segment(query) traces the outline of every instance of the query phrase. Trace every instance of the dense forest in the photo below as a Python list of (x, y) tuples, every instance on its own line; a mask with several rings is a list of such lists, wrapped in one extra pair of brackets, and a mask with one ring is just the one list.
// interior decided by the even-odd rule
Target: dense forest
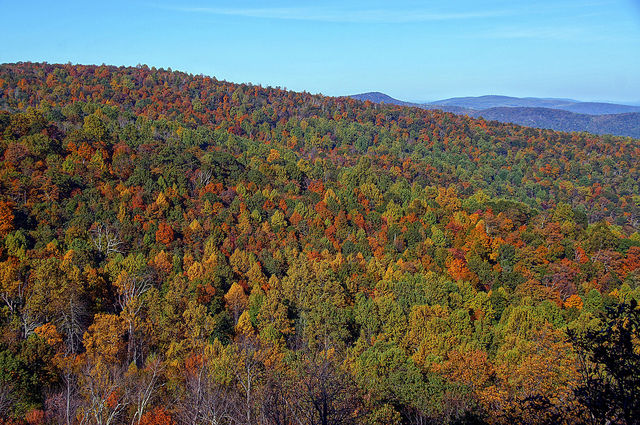
[(0, 424), (524, 424), (639, 423), (640, 419), (640, 189), (640, 141), (629, 138), (541, 130), (434, 111), (288, 91), (154, 68), (17, 63), (0, 66)]

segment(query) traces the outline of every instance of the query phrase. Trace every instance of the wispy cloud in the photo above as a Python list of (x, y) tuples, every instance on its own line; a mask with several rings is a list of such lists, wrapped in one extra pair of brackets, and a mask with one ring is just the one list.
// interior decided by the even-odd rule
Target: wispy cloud
[(616, 43), (620, 41), (620, 35), (597, 26), (585, 24), (543, 25), (529, 24), (525, 26), (508, 26), (498, 27), (477, 35), (485, 39), (500, 40), (516, 39), (545, 40), (551, 40), (561, 42), (574, 42), (583, 43), (606, 42)]
[(293, 8), (213, 8), (173, 6), (166, 6), (162, 8), (186, 12), (268, 19), (292, 20), (326, 22), (345, 23), (402, 23), (459, 20), (506, 16), (510, 12), (502, 11), (436, 12), (420, 10), (405, 11), (399, 11), (376, 9), (358, 11), (348, 10), (344, 11), (322, 8), (297, 7)]
[(565, 39), (576, 39), (584, 37), (584, 31), (578, 28), (555, 28), (551, 27), (547, 28), (527, 28), (509, 27), (507, 28), (502, 28), (491, 31), (485, 34), (485, 38), (502, 39), (554, 39), (558, 40)]

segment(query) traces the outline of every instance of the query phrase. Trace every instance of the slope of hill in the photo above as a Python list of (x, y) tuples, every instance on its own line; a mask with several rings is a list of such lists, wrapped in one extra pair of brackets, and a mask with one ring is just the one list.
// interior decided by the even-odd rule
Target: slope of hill
[[(154, 68), (21, 63), (0, 65), (0, 424), (110, 423), (173, 424), (202, 423), (259, 424), (550, 423), (636, 423), (640, 408), (633, 373), (616, 374), (616, 370), (640, 370), (637, 301), (640, 297), (640, 145), (629, 138), (537, 129), (432, 110), (293, 92)], [(598, 386), (588, 377), (605, 375), (606, 385)], [(606, 365), (595, 355), (607, 347)]]
[(558, 108), (577, 113), (593, 115), (607, 115), (629, 113), (640, 113), (640, 107), (629, 105), (621, 105), (608, 103), (588, 102), (579, 102), (572, 104), (563, 106)]

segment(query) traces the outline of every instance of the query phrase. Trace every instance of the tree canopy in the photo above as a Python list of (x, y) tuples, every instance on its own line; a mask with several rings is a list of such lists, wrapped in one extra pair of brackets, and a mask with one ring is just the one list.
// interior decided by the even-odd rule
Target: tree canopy
[(535, 129), (445, 113), (220, 81), (214, 78), (155, 68), (20, 63), (0, 65), (0, 418), (7, 423), (228, 423), (265, 424), (586, 423), (610, 420), (629, 425), (637, 421), (637, 305), (640, 294), (640, 143), (635, 139)]

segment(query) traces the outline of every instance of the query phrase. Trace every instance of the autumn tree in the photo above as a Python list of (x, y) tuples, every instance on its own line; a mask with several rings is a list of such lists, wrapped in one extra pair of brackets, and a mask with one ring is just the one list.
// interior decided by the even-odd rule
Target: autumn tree
[(227, 387), (216, 382), (214, 376), (211, 360), (207, 354), (192, 353), (187, 359), (182, 374), (183, 386), (177, 393), (174, 408), (176, 418), (179, 423), (192, 425), (203, 424), (217, 424), (229, 419), (232, 412), (233, 399)]
[(298, 369), (299, 382), (294, 396), (297, 400), (296, 415), (301, 422), (316, 425), (345, 424), (356, 424), (362, 411), (362, 400), (349, 374), (345, 372), (339, 360), (338, 354), (330, 346), (325, 348), (306, 352), (299, 358)]
[(236, 325), (239, 318), (243, 311), (247, 309), (248, 305), (248, 297), (245, 292), (241, 285), (236, 282), (234, 282), (231, 287), (227, 293), (224, 297), (228, 307), (232, 315), (233, 320)]
[(624, 424), (634, 424), (640, 421), (640, 408), (639, 404), (640, 380), (637, 371), (640, 366), (639, 341), (640, 323), (640, 311), (634, 299), (627, 303), (622, 303), (608, 309), (599, 328), (587, 331), (582, 335), (576, 332), (570, 332), (570, 336), (579, 356), (582, 379), (576, 390), (577, 397), (585, 404), (591, 415), (594, 423), (602, 424), (612, 422)]
[(0, 201), (0, 238), (4, 237), (7, 234), (13, 229), (13, 224), (14, 216), (11, 208), (6, 202)]

